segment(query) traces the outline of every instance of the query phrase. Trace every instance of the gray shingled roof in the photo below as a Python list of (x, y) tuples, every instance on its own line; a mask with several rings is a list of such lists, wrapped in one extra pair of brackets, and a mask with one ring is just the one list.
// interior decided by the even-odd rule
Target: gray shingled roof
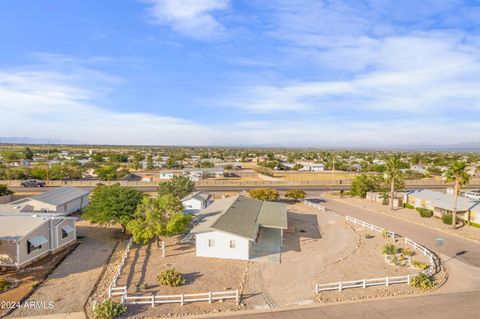
[(66, 186), (59, 188), (40, 194), (28, 198), (39, 201), (47, 203), (52, 205), (59, 206), (81, 197), (89, 194), (91, 192), (77, 187)]
[(223, 199), (216, 201), (206, 209), (201, 211), (200, 215), (198, 216), (199, 222), (191, 232), (197, 233), (215, 230), (221, 231), (237, 235), (252, 240), (256, 239), (259, 226), (287, 229), (287, 211), (286, 204), (266, 202), (240, 196)]

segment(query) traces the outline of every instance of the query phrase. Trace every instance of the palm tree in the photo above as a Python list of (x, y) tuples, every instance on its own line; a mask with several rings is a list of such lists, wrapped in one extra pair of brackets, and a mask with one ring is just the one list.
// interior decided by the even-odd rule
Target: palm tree
[(392, 211), (394, 208), (393, 202), (395, 193), (399, 185), (399, 184), (403, 182), (403, 178), (402, 173), (400, 169), (400, 157), (397, 153), (389, 158), (386, 164), (386, 169), (385, 173), (387, 182), (390, 184), (390, 206)]
[[(452, 228), (456, 230), (457, 209), (457, 205), (458, 195), (462, 186), (469, 183), (470, 177), (466, 170), (466, 163), (458, 161), (454, 161), (449, 167), (445, 174), (446, 183), (453, 182), (455, 183), (454, 190), (454, 201), (452, 215)], [(467, 219), (467, 225), (470, 220), (470, 211)]]

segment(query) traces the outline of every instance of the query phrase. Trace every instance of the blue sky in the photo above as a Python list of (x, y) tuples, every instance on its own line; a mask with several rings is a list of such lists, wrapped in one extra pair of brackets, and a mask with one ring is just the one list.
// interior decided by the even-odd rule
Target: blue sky
[(1, 3), (0, 8), (0, 106), (0, 136), (24, 136), (74, 140), (87, 143), (130, 144), (333, 146), (409, 145), (454, 143), (480, 140), (480, 3), (473, 1), (439, 0), (435, 1), (400, 1), (378, 0), (346, 1), (278, 0), (260, 1), (220, 0), (114, 0), (30, 1), (17, 0)]

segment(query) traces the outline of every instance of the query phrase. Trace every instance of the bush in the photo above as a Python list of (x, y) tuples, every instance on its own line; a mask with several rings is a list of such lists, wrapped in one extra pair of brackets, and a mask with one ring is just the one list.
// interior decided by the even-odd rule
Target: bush
[(148, 284), (144, 282), (140, 282), (135, 285), (138, 290), (144, 290), (148, 289)]
[(267, 188), (257, 188), (249, 191), (250, 196), (251, 198), (260, 200), (269, 201), (278, 200), (279, 198), (279, 192), (273, 189)]
[(445, 213), (444, 215), (443, 213), (442, 220), (444, 224), (452, 225), (452, 221), (453, 217), (451, 213)]
[(186, 281), (185, 280), (181, 274), (174, 269), (176, 268), (171, 268), (173, 269), (168, 269), (158, 274), (157, 278), (161, 285), (163, 285), (173, 287), (184, 285)]
[(419, 213), (421, 217), (426, 217), (426, 218), (434, 216), (433, 215), (433, 211), (428, 209), (424, 208), (417, 207), (416, 209)]
[(259, 166), (255, 168), (255, 171), (260, 174), (265, 175), (270, 177), (274, 177), (274, 173), (273, 172), (270, 168), (262, 166)]
[(112, 319), (116, 317), (125, 312), (126, 312), (127, 308), (126, 306), (111, 300), (104, 300), (103, 302), (95, 306), (94, 313), (94, 315), (95, 319)]
[(420, 261), (414, 260), (412, 258), (411, 262), (414, 267), (421, 270), (425, 270), (429, 268), (429, 265), (426, 263)]
[(7, 185), (3, 184), (0, 184), (0, 196), (5, 196), (13, 194), (14, 192), (8, 189)]
[(5, 279), (0, 279), (0, 292), (3, 292), (9, 289), (11, 285), (10, 281), (9, 281)]
[(414, 209), (414, 206), (410, 204), (407, 202), (408, 203), (404, 203), (403, 206), (405, 208), (410, 209)]
[(420, 273), (420, 274), (412, 278), (410, 282), (410, 285), (416, 288), (423, 290), (428, 290), (432, 288), (433, 288), (434, 284), (433, 280), (429, 277), (426, 275), (422, 273)]
[(473, 222), (469, 222), (470, 225), (474, 227), (480, 228), (480, 224), (478, 223)]
[(396, 245), (390, 244), (383, 246), (383, 253), (388, 255), (392, 255), (396, 254), (397, 250), (395, 246)]
[(414, 252), (407, 247), (403, 248), (402, 249), (402, 254), (406, 256), (410, 256), (414, 255)]

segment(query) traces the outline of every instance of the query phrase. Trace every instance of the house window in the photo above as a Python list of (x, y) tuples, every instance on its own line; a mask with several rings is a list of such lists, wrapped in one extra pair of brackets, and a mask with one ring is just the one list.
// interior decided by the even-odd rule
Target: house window
[(236, 244), (235, 240), (230, 240), (229, 244), (230, 248), (234, 249), (235, 247), (236, 249)]
[(30, 241), (27, 241), (27, 254), (29, 254), (36, 250), (41, 249), (42, 247), (42, 245), (35, 246), (30, 243)]
[(208, 246), (211, 247), (215, 247), (215, 241), (213, 239), (209, 239), (208, 242)]

